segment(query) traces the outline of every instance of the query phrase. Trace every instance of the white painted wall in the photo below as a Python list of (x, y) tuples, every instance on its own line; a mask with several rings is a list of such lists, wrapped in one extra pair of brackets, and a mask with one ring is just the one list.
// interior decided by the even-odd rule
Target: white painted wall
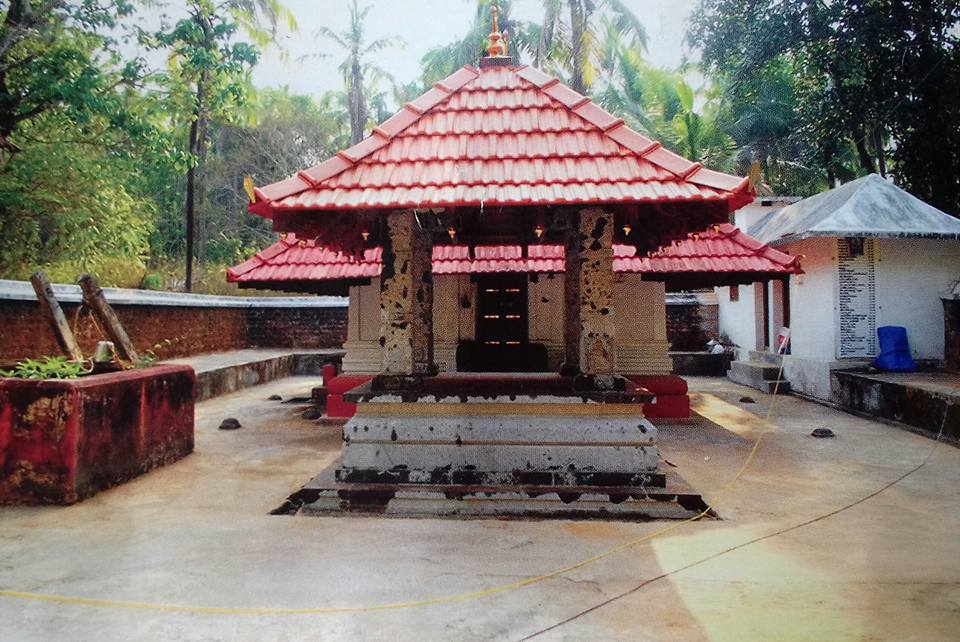
[(804, 274), (792, 276), (790, 280), (791, 332), (791, 354), (800, 358), (836, 359), (838, 319), (836, 305), (837, 279), (837, 239), (816, 238), (776, 248), (799, 257)]
[(876, 267), (877, 297), (878, 308), (877, 319), (878, 326), (895, 325), (907, 327), (912, 356), (918, 359), (944, 359), (944, 313), (940, 297), (960, 276), (960, 241), (925, 239), (878, 239), (877, 244), (878, 261)]
[[(914, 359), (941, 360), (944, 355), (943, 311), (940, 296), (960, 275), (960, 242), (947, 240), (917, 239), (876, 239), (876, 278), (877, 326), (898, 325), (906, 328)], [(831, 400), (830, 370), (866, 365), (870, 360), (854, 359), (839, 359), (839, 313), (837, 307), (837, 239), (809, 239), (781, 248), (793, 254), (805, 255), (801, 261), (806, 275), (791, 278), (792, 331), (793, 335), (792, 356), (784, 360), (785, 374), (794, 390), (821, 399)]]
[[(758, 284), (739, 285), (739, 301), (730, 301), (730, 287), (715, 288), (719, 304), (719, 326), (721, 334), (725, 334), (737, 347), (737, 359), (746, 359), (748, 351), (768, 348), (763, 343), (762, 327), (758, 327), (758, 313), (762, 299), (762, 293)], [(770, 213), (783, 208), (800, 199), (793, 197), (771, 197), (766, 199), (758, 198), (752, 203), (734, 213), (734, 223), (738, 228), (746, 232), (758, 221)], [(775, 342), (780, 326), (775, 320), (774, 307), (775, 298), (771, 293), (766, 317), (770, 330), (770, 341)]]
[(757, 349), (758, 339), (756, 323), (756, 292), (753, 284), (738, 286), (739, 296), (737, 301), (730, 301), (730, 287), (721, 287), (715, 288), (718, 301), (718, 321), (721, 334), (725, 334), (737, 347), (737, 359), (746, 359), (748, 351)]

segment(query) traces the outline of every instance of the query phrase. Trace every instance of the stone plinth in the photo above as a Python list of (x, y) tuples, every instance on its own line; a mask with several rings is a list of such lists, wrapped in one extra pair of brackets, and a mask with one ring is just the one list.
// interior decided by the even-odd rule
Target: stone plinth
[(573, 380), (556, 376), (508, 377), (443, 376), (424, 380), (422, 389), (402, 391), (377, 391), (368, 386), (357, 389), (346, 395), (357, 403), (357, 414), (344, 426), (341, 481), (423, 483), (510, 483), (539, 478), (552, 485), (578, 485), (602, 482), (609, 485), (655, 485), (652, 474), (657, 470), (657, 429), (643, 417), (643, 403), (653, 396), (629, 383), (624, 391), (580, 392), (573, 390)]

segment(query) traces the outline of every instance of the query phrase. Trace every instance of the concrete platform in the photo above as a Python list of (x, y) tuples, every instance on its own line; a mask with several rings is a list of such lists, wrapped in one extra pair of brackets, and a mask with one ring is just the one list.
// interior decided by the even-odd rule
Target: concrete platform
[(197, 355), (185, 358), (164, 361), (164, 363), (192, 366), (196, 373), (196, 401), (203, 401), (249, 387), (296, 375), (319, 375), (325, 363), (339, 363), (345, 353), (342, 349), (310, 350), (245, 349), (227, 352)]
[(960, 374), (943, 372), (893, 373), (843, 371), (833, 371), (831, 375), (834, 399), (841, 408), (852, 413), (879, 417), (928, 435), (936, 435), (943, 427), (943, 436), (955, 442), (960, 441)]
[[(695, 417), (686, 425), (658, 424), (661, 453), (708, 502), (716, 502), (720, 519), (693, 523), (663, 522), (415, 519), (354, 517), (304, 518), (268, 514), (324, 467), (336, 465), (341, 427), (302, 420), (300, 407), (266, 398), (304, 395), (316, 378), (302, 377), (273, 382), (198, 404), (196, 452), (181, 461), (71, 507), (0, 509), (0, 590), (108, 601), (37, 601), (0, 594), (1, 638), (15, 641), (244, 640), (267, 641), (314, 639), (518, 640), (555, 626), (535, 640), (953, 640), (960, 629), (960, 495), (960, 450), (940, 444), (925, 467), (876, 496), (832, 516), (818, 519), (877, 491), (928, 458), (932, 440), (792, 397), (778, 397), (769, 424), (764, 420), (771, 397), (720, 379), (690, 379)], [(761, 434), (764, 440), (743, 477), (722, 493)], [(216, 429), (223, 417), (236, 416), (244, 427), (231, 433)], [(833, 439), (814, 439), (809, 432), (825, 425), (838, 435)], [(229, 609), (216, 612), (181, 610), (193, 606)], [(250, 611), (246, 608), (303, 609), (307, 611)], [(758, 404), (738, 403), (748, 393)], [(368, 611), (402, 602), (408, 606)]]

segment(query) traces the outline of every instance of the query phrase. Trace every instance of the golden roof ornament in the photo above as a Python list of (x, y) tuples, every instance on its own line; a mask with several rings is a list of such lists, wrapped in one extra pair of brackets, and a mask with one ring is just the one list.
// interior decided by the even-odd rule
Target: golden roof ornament
[(492, 30), (488, 38), (487, 52), (489, 57), (499, 58), (502, 57), (507, 57), (506, 42), (505, 35), (499, 31), (498, 18), (501, 9), (496, 5), (491, 5), (490, 9), (492, 17)]

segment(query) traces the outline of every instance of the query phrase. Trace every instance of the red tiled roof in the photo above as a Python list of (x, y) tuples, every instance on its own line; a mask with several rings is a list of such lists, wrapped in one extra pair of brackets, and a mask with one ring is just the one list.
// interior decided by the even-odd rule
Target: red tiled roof
[[(706, 274), (722, 275), (731, 273), (782, 275), (800, 272), (799, 259), (761, 244), (730, 224), (722, 224), (686, 238), (647, 256), (637, 256), (633, 246), (614, 245), (613, 271), (620, 273), (643, 273), (650, 281), (677, 275)], [(228, 281), (266, 286), (291, 281), (356, 280), (379, 276), (381, 268), (381, 248), (366, 249), (363, 260), (319, 246), (312, 240), (298, 241), (291, 235), (228, 271)], [(506, 272), (563, 272), (565, 268), (564, 247), (559, 245), (528, 245), (527, 258), (523, 258), (521, 246), (477, 246), (471, 260), (468, 246), (446, 245), (433, 247), (433, 274), (460, 274)]]
[(642, 257), (637, 256), (634, 248), (630, 246), (615, 246), (614, 272), (638, 272), (647, 275), (663, 274), (720, 273), (745, 273), (792, 274), (801, 272), (798, 258), (771, 248), (746, 234), (731, 224), (721, 224), (712, 227), (703, 232), (690, 234), (685, 238)]
[(748, 180), (708, 170), (667, 150), (658, 143), (634, 131), (588, 99), (532, 67), (496, 66), (480, 69), (467, 66), (452, 74), (379, 126), (365, 140), (327, 160), (288, 179), (258, 189), (251, 211), (268, 216), (277, 211), (363, 209), (418, 207), (708, 201), (724, 201), (732, 211), (748, 201)]

